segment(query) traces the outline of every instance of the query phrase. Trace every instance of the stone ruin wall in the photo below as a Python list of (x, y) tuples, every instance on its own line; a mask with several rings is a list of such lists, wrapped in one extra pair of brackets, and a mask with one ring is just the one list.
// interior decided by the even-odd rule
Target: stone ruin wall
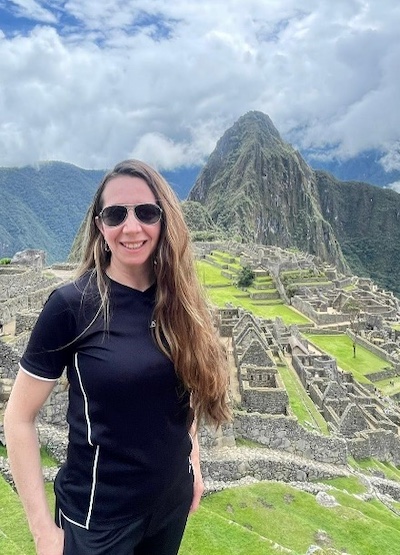
[(317, 462), (341, 465), (345, 465), (347, 460), (347, 445), (345, 439), (324, 436), (306, 430), (299, 425), (296, 418), (279, 415), (251, 414), (235, 411), (234, 430), (236, 435), (259, 443), (273, 450), (279, 450), (306, 458)]
[(337, 313), (320, 312), (316, 310), (307, 300), (298, 296), (294, 296), (291, 300), (292, 307), (302, 313), (312, 321), (320, 325), (340, 324), (345, 322), (349, 319), (347, 315)]
[(24, 269), (26, 268), (10, 268), (6, 267), (6, 270), (0, 268), (0, 321), (6, 323), (12, 320), (18, 312), (41, 310), (45, 301), (58, 282), (57, 278), (46, 277), (40, 268)]

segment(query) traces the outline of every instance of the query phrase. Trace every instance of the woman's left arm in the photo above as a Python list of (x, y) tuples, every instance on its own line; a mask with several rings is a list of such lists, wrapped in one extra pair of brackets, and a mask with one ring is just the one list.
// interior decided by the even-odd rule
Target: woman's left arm
[(191, 460), (193, 471), (194, 476), (193, 495), (192, 503), (190, 509), (190, 514), (194, 513), (198, 509), (204, 489), (204, 485), (200, 465), (200, 459), (199, 444), (196, 426), (194, 422), (191, 428), (190, 433), (192, 440), (193, 445), (191, 455)]

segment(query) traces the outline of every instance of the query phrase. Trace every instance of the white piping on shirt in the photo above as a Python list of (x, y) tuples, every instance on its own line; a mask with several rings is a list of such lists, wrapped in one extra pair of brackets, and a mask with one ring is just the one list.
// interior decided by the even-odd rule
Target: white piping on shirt
[(28, 371), (20, 364), (19, 363), (19, 368), (25, 373), (30, 376), (39, 380), (50, 382), (55, 382), (59, 379), (57, 378), (47, 378), (39, 376)]
[[(84, 525), (66, 517), (64, 513), (63, 514), (64, 518), (73, 524), (82, 528), (89, 529), (90, 521), (93, 509), (95, 492), (97, 484), (97, 472), (99, 457), (99, 445), (97, 445), (95, 451), (92, 473), (92, 480), (88, 510), (88, 511)], [(90, 446), (94, 446), (91, 436), (92, 430), (89, 412), (89, 408), (88, 397), (83, 384), (78, 362), (78, 353), (75, 353), (74, 358), (75, 367), (84, 403), (84, 410), (87, 427), (87, 440)]]
[[(68, 517), (59, 509), (59, 514), (62, 515), (63, 519), (78, 527), (85, 529), (88, 529), (88, 527), (79, 523)], [(62, 521), (60, 518), (60, 522), (62, 525)], [(64, 529), (64, 528), (61, 524), (61, 528)]]
[(88, 512), (85, 525), (86, 528), (89, 529), (89, 525), (92, 512), (93, 508), (94, 498), (97, 481), (97, 473), (99, 454), (99, 444), (96, 448), (95, 457), (93, 466), (92, 477), (92, 484)]
[(93, 447), (93, 443), (91, 437), (91, 424), (89, 414), (89, 408), (87, 395), (83, 386), (80, 372), (78, 362), (78, 353), (75, 353), (75, 367), (77, 374), (81, 390), (83, 396), (84, 404), (85, 417), (87, 425), (87, 439), (89, 444)]

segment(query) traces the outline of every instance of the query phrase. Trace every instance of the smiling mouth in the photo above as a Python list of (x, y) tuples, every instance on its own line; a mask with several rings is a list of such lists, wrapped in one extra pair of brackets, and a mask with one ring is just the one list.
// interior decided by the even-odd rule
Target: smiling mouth
[(140, 248), (144, 245), (145, 241), (140, 241), (142, 242), (128, 243), (122, 243), (122, 245), (126, 248), (130, 250), (136, 250)]

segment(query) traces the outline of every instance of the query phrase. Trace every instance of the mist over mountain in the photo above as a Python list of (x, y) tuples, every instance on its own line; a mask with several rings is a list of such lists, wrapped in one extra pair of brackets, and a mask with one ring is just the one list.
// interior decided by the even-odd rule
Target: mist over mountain
[(344, 181), (354, 181), (363, 182), (383, 187), (389, 187), (396, 183), (400, 184), (400, 169), (393, 169), (393, 164), (389, 164), (385, 155), (381, 152), (377, 150), (368, 150), (348, 159), (344, 160), (329, 157), (329, 152), (302, 151), (303, 156), (310, 166), (314, 169), (319, 169), (324, 170), (332, 174), (338, 179)]

